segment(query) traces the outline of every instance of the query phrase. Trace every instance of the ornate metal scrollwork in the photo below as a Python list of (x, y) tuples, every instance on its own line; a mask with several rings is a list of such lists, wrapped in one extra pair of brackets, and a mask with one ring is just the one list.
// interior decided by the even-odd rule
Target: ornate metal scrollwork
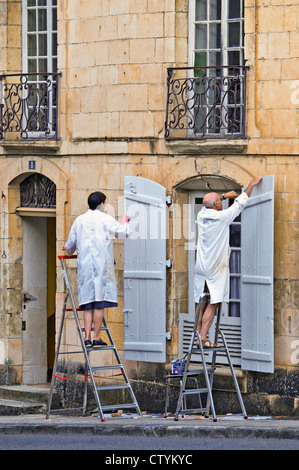
[(48, 208), (56, 208), (56, 185), (49, 179), (45, 176), (38, 173), (34, 173), (25, 179), (20, 185), (20, 191), (21, 207)]
[(11, 133), (18, 134), (18, 138), (23, 139), (57, 139), (57, 104), (58, 74), (45, 74), (22, 74), (4, 75), (0, 76), (0, 139), (3, 139), (7, 133)]
[(240, 138), (245, 137), (245, 103), (246, 67), (236, 66), (228, 67), (169, 68), (167, 83), (168, 89), (165, 128), (165, 138), (181, 138), (236, 137)]

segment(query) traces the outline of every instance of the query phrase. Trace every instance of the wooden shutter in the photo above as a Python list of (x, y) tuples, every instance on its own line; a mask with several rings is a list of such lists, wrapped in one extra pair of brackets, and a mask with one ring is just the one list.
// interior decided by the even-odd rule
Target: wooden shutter
[(124, 343), (125, 359), (130, 360), (152, 362), (166, 362), (166, 191), (164, 187), (152, 181), (143, 178), (127, 176), (125, 180), (125, 212), (130, 218), (130, 223), (133, 233), (125, 242), (124, 257)]
[(241, 271), (241, 318), (242, 344), (241, 367), (246, 370), (265, 372), (274, 372), (274, 329), (273, 324), (274, 320), (273, 301), (273, 265), (274, 243), (274, 176), (267, 176), (253, 189), (248, 205), (242, 213), (242, 223), (241, 244), (242, 248)]

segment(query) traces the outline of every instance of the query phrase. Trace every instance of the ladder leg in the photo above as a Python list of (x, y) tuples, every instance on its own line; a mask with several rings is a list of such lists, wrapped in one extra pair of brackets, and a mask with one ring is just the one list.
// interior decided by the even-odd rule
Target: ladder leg
[[(213, 389), (213, 385), (215, 366), (216, 360), (217, 350), (214, 350), (212, 354), (211, 369), (212, 369), (209, 375), (209, 380), (211, 389)], [(217, 344), (219, 332), (220, 319), (221, 305), (221, 303), (217, 310), (217, 318), (215, 330), (214, 340), (214, 344)], [(207, 399), (207, 403), (206, 406), (209, 410), (210, 406), (210, 399), (208, 395)]]
[[(216, 422), (217, 420), (212, 393), (212, 383), (211, 385), (209, 374), (207, 370), (207, 366), (204, 352), (200, 335), (201, 334), (197, 333), (200, 348), (201, 352), (203, 368), (204, 372), (205, 380), (208, 391), (207, 401), (206, 406), (206, 415), (204, 416), (208, 417), (209, 409), (211, 408), (212, 413), (213, 417), (213, 421)], [(211, 375), (213, 372), (212, 370)]]
[(52, 400), (56, 378), (55, 378), (58, 360), (61, 342), (63, 328), (64, 324), (66, 307), (68, 297), (68, 293), (65, 298), (61, 321), (60, 326), (58, 337), (58, 339), (55, 356), (52, 375), (50, 392), (48, 402), (47, 412), (46, 415), (46, 419), (49, 419), (49, 416), (51, 408)]
[(83, 416), (87, 415), (86, 414), (87, 408), (87, 402), (88, 384), (87, 378), (88, 372), (88, 366), (86, 362), (85, 363), (85, 377), (84, 388), (83, 405)]
[(244, 419), (247, 419), (247, 414), (242, 397), (237, 379), (234, 370), (231, 360), (229, 350), (227, 346), (226, 340), (224, 335), (220, 329), (219, 331), (222, 337), (223, 343), (225, 347), (226, 353), (234, 384), (237, 394), (239, 402), (242, 412)]

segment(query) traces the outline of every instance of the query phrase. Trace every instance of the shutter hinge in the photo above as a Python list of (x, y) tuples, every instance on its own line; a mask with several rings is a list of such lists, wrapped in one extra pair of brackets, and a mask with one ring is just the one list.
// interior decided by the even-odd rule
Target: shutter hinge
[(171, 268), (172, 266), (172, 262), (169, 258), (167, 261), (166, 259), (166, 266), (167, 268)]
[(171, 332), (167, 332), (166, 331), (165, 336), (167, 340), (171, 340)]
[(166, 199), (165, 200), (167, 205), (171, 205), (172, 203), (172, 196), (166, 196)]

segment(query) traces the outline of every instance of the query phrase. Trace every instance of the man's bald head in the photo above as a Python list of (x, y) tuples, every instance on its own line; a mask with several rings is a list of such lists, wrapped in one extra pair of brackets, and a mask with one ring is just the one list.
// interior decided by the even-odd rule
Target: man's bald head
[(207, 208), (213, 209), (217, 200), (220, 200), (220, 196), (216, 193), (214, 192), (212, 192), (205, 195), (203, 201), (203, 205)]

